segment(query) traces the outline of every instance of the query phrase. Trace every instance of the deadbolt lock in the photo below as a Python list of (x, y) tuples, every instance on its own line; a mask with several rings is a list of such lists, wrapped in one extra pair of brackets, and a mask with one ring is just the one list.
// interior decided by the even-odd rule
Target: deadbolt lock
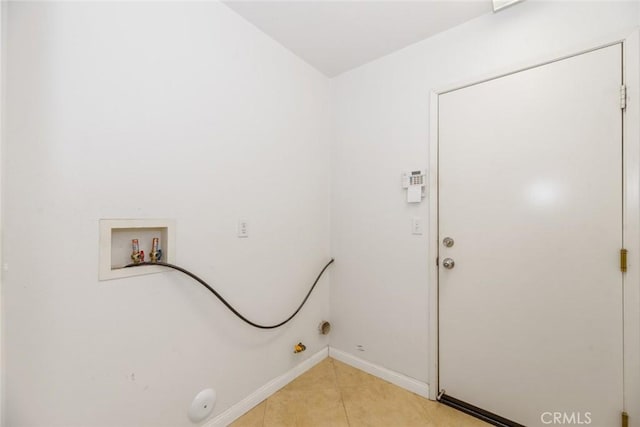
[(443, 240), (443, 244), (444, 246), (449, 248), (453, 246), (454, 245), (454, 241), (453, 239), (449, 237), (445, 237)]

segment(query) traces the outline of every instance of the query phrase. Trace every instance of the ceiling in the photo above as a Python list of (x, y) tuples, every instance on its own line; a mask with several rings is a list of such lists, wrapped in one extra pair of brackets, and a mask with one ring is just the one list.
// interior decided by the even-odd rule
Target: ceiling
[(327, 0), (262, 1), (226, 0), (225, 4), (274, 39), (329, 77), (335, 76), (430, 36), (448, 29), (493, 10), (491, 0), (414, 0), (410, 1), (350, 0), (337, 1)]

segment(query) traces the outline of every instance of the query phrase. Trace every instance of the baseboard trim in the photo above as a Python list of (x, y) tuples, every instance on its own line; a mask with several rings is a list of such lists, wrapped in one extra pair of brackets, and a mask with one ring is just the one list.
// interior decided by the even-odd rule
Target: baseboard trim
[(226, 427), (283, 387), (310, 369), (329, 356), (329, 348), (327, 346), (298, 365), (288, 371), (265, 384), (247, 397), (229, 408), (203, 425), (202, 427)]
[(372, 363), (335, 348), (329, 346), (329, 356), (335, 359), (396, 385), (402, 388), (426, 398), (429, 398), (429, 386), (428, 384), (402, 374)]

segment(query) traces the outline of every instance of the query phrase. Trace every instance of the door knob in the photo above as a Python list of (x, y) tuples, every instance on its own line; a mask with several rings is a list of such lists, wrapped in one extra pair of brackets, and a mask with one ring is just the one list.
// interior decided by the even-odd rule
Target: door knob
[(449, 269), (450, 269), (454, 268), (455, 264), (454, 260), (450, 258), (445, 258), (442, 263), (444, 268)]

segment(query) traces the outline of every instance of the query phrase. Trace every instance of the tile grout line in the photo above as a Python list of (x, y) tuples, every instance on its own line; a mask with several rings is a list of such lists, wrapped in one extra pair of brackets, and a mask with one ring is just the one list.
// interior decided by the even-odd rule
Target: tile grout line
[(340, 399), (348, 426), (351, 426), (351, 424), (344, 400), (342, 390), (342, 388), (339, 383), (338, 378), (338, 374), (332, 359), (331, 364), (335, 378), (335, 385), (340, 395)]
[(270, 398), (269, 396), (266, 400), (265, 398), (265, 412), (263, 413), (262, 422), (263, 427), (266, 427), (266, 411), (268, 407), (269, 403), (268, 402)]
[(345, 405), (342, 393), (342, 391), (339, 387), (340, 399), (348, 426), (351, 426), (350, 418), (346, 409), (346, 405)]

